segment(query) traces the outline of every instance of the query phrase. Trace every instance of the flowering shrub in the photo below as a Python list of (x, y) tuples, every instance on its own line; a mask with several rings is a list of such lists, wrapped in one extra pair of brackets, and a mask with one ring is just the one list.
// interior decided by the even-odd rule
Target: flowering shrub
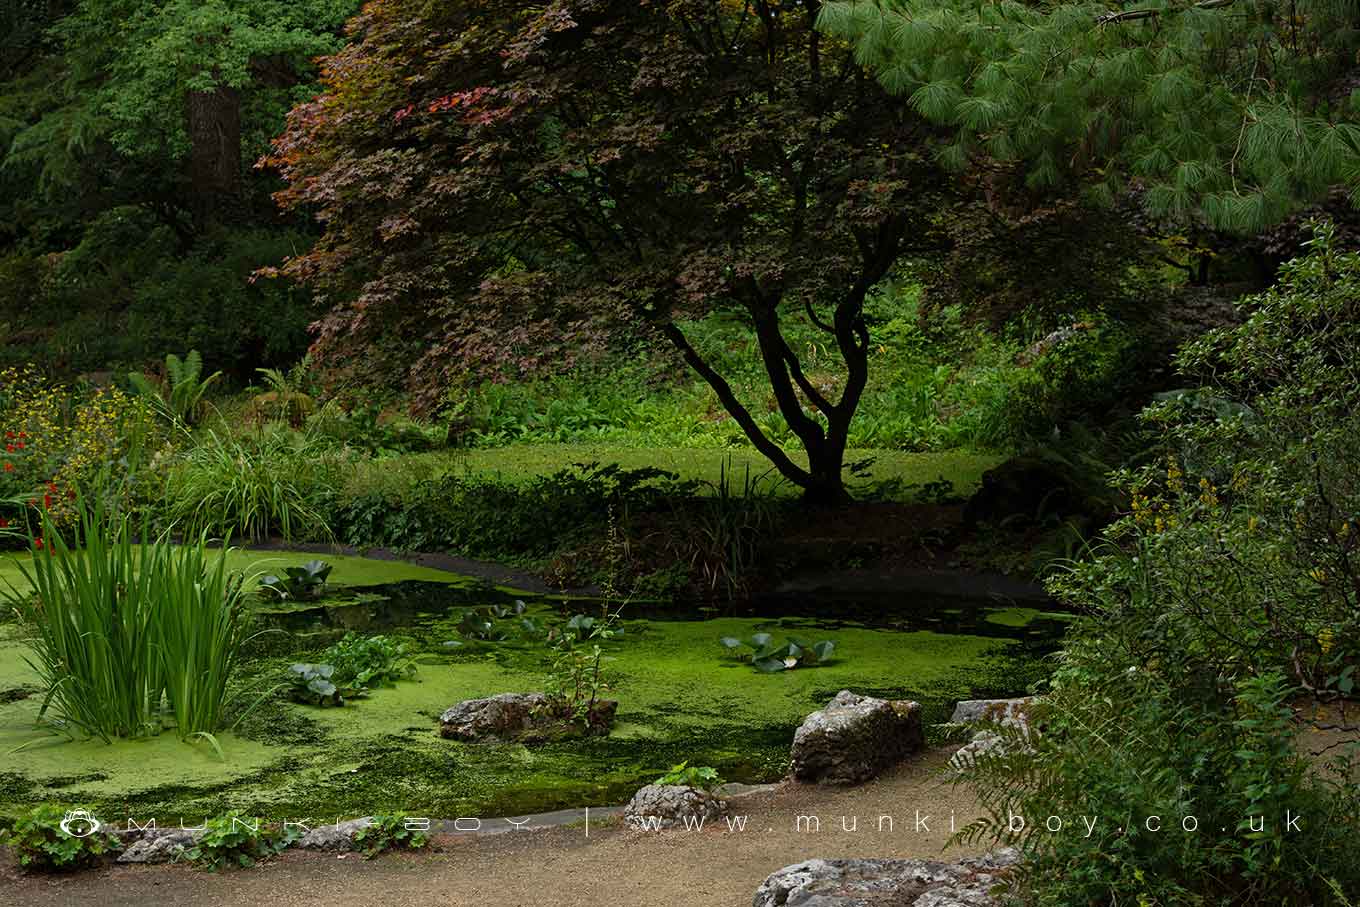
[(165, 443), (146, 404), (113, 387), (84, 391), (46, 379), (34, 369), (9, 367), (0, 371), (0, 431), (4, 444), (0, 457), (0, 529), (25, 530), (38, 524), (31, 511), (38, 508), (48, 511), (55, 526), (69, 526), (75, 518), (74, 503), (78, 493), (92, 490), (97, 478), (106, 473), (115, 480), (110, 486), (129, 502), (145, 493), (146, 476), (140, 472), (147, 450)]

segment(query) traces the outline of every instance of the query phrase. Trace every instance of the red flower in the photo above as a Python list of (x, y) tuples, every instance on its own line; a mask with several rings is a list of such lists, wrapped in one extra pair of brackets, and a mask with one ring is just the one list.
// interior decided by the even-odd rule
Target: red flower
[(43, 498), (43, 505), (45, 509), (50, 509), (52, 502), (52, 498), (50, 494), (45, 494)]
[(6, 444), (6, 452), (14, 452), (16, 448), (13, 444)]
[(52, 493), (55, 494), (59, 491), (55, 482), (49, 482), (47, 485), (48, 490)]
[(43, 540), (40, 536), (34, 539), (34, 546), (35, 550), (41, 550), (44, 546)]
[(10, 523), (7, 518), (0, 517), (0, 529), (4, 529), (9, 527)]
[(21, 441), (17, 443), (17, 448), (21, 450), (25, 449), (25, 444)]
[(12, 439), (16, 436), (13, 431), (5, 431), (5, 439)]
[(11, 472), (14, 470), (14, 466), (12, 462), (7, 461), (4, 465), (4, 472)]

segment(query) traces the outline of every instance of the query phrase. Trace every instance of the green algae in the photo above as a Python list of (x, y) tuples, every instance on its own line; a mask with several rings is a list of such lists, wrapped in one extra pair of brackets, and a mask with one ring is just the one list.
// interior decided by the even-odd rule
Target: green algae
[[(292, 661), (313, 657), (343, 631), (379, 632), (406, 637), (421, 652), (417, 678), (330, 710), (298, 705), (274, 692), (232, 733), (220, 736), (225, 762), (206, 746), (184, 744), (170, 734), (144, 741), (104, 743), (47, 737), (32, 728), (40, 698), (29, 697), (0, 705), (0, 752), (8, 753), (0, 783), (0, 815), (46, 800), (90, 807), (111, 816), (158, 817), (162, 823), (235, 809), (277, 818), (352, 816), (384, 811), (443, 817), (513, 815), (573, 806), (615, 804), (678, 761), (714, 765), (726, 779), (758, 783), (784, 775), (792, 733), (804, 716), (843, 688), (923, 702), (928, 722), (944, 721), (957, 698), (1016, 693), (1045, 669), (1034, 633), (1051, 641), (1058, 618), (1032, 609), (947, 608), (874, 626), (842, 620), (720, 616), (701, 620), (649, 619), (636, 607), (621, 639), (608, 645), (605, 666), (620, 704), (617, 724), (610, 736), (542, 745), (471, 745), (441, 739), (436, 732), (439, 713), (460, 699), (543, 688), (546, 655), (540, 642), (522, 640), (448, 648), (459, 604), (502, 595), (464, 580), (438, 596), (434, 587), (378, 588), (354, 601), (325, 603), (302, 612), (261, 615), (282, 628), (257, 640), (238, 682), (239, 689), (268, 689)], [(765, 676), (725, 653), (718, 639), (764, 631), (837, 641), (836, 659), (824, 665)], [(34, 684), (14, 628), (0, 628), (0, 689)], [(431, 572), (408, 565), (415, 577), (383, 560), (378, 576), (428, 580)], [(543, 621), (562, 613), (560, 603), (538, 598), (530, 610)]]

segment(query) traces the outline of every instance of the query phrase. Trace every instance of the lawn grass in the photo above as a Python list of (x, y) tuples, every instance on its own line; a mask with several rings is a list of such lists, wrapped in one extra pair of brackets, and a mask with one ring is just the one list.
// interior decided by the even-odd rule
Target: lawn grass
[[(336, 554), (278, 550), (263, 551), (234, 548), (227, 553), (227, 571), (239, 571), (249, 575), (281, 571), (288, 566), (299, 566), (311, 560), (321, 559), (334, 567), (327, 583), (335, 587), (380, 585), (411, 580), (421, 580), (431, 582), (471, 582), (465, 577), (399, 560), (385, 560)], [(0, 552), (0, 590), (25, 584), (20, 566), (31, 563), (32, 554), (24, 552)], [(211, 550), (208, 555), (210, 562), (213, 557)]]
[[(655, 467), (678, 473), (682, 479), (696, 479), (717, 483), (725, 469), (735, 477), (736, 488), (741, 489), (748, 468), (752, 478), (766, 474), (765, 487), (780, 477), (766, 458), (751, 449), (639, 448), (599, 444), (523, 444), (496, 448), (412, 454), (362, 465), (361, 469), (380, 471), (396, 469), (436, 472), (442, 469), (462, 469), (514, 478), (548, 475), (577, 463), (617, 464), (626, 469)], [(846, 462), (873, 460), (863, 475), (849, 478), (850, 488), (863, 490), (875, 482), (894, 480), (917, 485), (944, 479), (950, 481), (957, 495), (968, 495), (979, 485), (982, 473), (1003, 460), (999, 455), (963, 451), (917, 452), (860, 449), (847, 451)], [(778, 492), (791, 496), (798, 494), (798, 488), (782, 481)], [(806, 465), (805, 453), (795, 450), (788, 453), (795, 462)]]

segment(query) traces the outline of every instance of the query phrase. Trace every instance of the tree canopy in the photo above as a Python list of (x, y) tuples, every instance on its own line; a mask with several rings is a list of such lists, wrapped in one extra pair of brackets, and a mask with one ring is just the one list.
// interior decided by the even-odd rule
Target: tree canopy
[(857, 56), (893, 94), (905, 96), (919, 113), (954, 130), (953, 140), (941, 150), (941, 161), (958, 169), (971, 164), (1019, 163), (1031, 187), (1044, 189), (1075, 181), (1106, 202), (1138, 187), (1152, 213), (1241, 233), (1258, 232), (1338, 184), (1360, 190), (1360, 134), (1355, 53), (1360, 41), (1354, 4), (1348, 0), (1293, 0), (1289, 3), (1211, 0), (1188, 3), (1158, 0), (1121, 4), (1083, 0), (977, 3), (962, 0), (840, 0), (826, 4), (818, 22), (828, 33), (854, 40)]
[[(929, 126), (861, 73), (850, 47), (814, 30), (819, 4), (682, 0), (668, 4), (567, 0), (548, 4), (387, 0), (369, 5), (350, 25), (350, 45), (326, 62), (323, 95), (294, 110), (267, 163), (278, 166), (290, 185), (278, 197), (287, 206), (314, 206), (327, 230), (315, 248), (283, 269), (322, 287), (335, 307), (322, 323), (317, 351), (341, 364), (355, 347), (378, 352), (361, 366), (409, 369), (412, 387), (428, 395), (469, 365), (522, 368), (623, 324), (662, 335), (709, 384), (758, 449), (812, 496), (839, 497), (845, 434), (864, 386), (869, 338), (862, 311), (865, 294), (927, 229), (928, 203), (943, 182), (928, 154)], [(740, 312), (757, 338), (777, 408), (809, 454), (809, 468), (796, 464), (761, 431), (750, 407), (691, 345), (676, 322), (680, 316), (717, 308)], [(808, 318), (844, 360), (846, 378), (838, 388), (814, 384), (780, 328), (789, 318)]]

